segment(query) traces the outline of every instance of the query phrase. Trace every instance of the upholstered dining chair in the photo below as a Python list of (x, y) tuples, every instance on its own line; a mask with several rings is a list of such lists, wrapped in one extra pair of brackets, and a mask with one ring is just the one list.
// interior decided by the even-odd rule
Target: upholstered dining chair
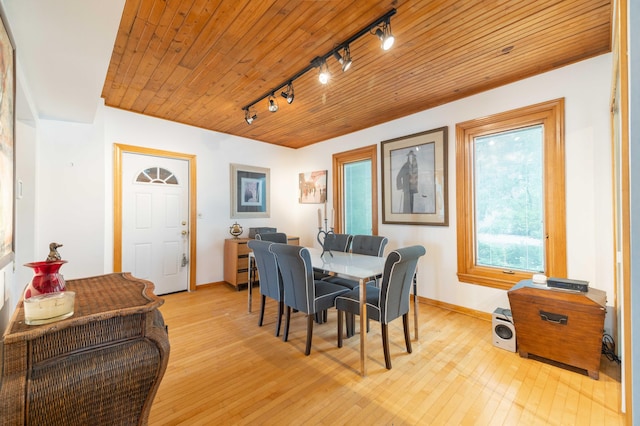
[[(412, 352), (408, 323), (408, 315), (410, 302), (409, 297), (413, 279), (417, 268), (418, 259), (426, 253), (425, 247), (416, 245), (391, 251), (386, 259), (380, 288), (373, 285), (367, 285), (366, 292), (366, 309), (368, 318), (381, 323), (382, 339), (386, 369), (392, 369), (389, 349), (388, 334), (388, 324), (395, 319), (402, 316), (406, 348), (408, 353)], [(359, 315), (360, 311), (359, 286), (347, 293), (339, 295), (334, 302), (338, 313), (338, 347), (342, 347), (342, 329), (343, 313)], [(366, 331), (360, 329), (361, 333)]]
[(387, 238), (383, 236), (365, 235), (354, 235), (352, 240), (351, 253), (362, 254), (381, 257), (384, 255), (384, 250), (388, 242)]
[[(384, 255), (384, 250), (388, 242), (388, 238), (383, 236), (365, 235), (355, 235), (352, 237), (351, 250), (352, 253), (381, 257)], [(359, 282), (351, 279), (335, 276), (324, 278), (326, 281), (341, 285), (350, 289), (352, 289), (358, 286)], [(354, 319), (353, 315), (347, 314), (346, 320), (347, 328), (347, 337), (353, 336), (354, 332)], [(371, 281), (366, 284), (377, 284), (377, 281)]]
[(272, 244), (268, 249), (275, 254), (282, 279), (284, 294), (284, 303), (286, 307), (285, 327), (283, 337), (284, 342), (288, 340), (291, 310), (294, 309), (307, 315), (307, 330), (305, 356), (310, 354), (313, 330), (313, 325), (315, 314), (334, 306), (335, 297), (348, 291), (345, 287), (319, 280), (314, 280), (310, 254), (308, 249), (300, 246), (279, 244)]
[[(383, 236), (360, 235), (356, 235), (352, 237), (351, 253), (382, 257), (384, 253), (384, 249), (388, 243), (388, 239)], [(355, 288), (359, 283), (354, 280), (336, 276), (322, 278), (326, 281), (341, 285), (351, 289)]]
[[(328, 234), (324, 242), (326, 250), (344, 252), (348, 252), (350, 249), (352, 238), (352, 234)], [(331, 276), (319, 271), (314, 271), (314, 279), (323, 279)]]
[(286, 244), (287, 242), (287, 237), (286, 233), (276, 232), (272, 232), (270, 233), (256, 234), (255, 239), (257, 240), (268, 241), (276, 243), (281, 243)]
[(282, 282), (274, 254), (268, 248), (275, 243), (267, 241), (262, 241), (257, 239), (248, 241), (248, 246), (253, 252), (259, 275), (259, 287), (261, 295), (261, 300), (260, 313), (258, 325), (262, 327), (263, 323), (265, 306), (267, 297), (274, 299), (278, 304), (278, 311), (275, 335), (279, 337), (282, 317), (284, 309), (283, 290)]

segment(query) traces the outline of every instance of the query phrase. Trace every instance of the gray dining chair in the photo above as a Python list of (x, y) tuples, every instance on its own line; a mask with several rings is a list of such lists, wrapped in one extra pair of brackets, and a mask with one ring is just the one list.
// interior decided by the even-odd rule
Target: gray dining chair
[[(352, 234), (335, 234), (333, 233), (326, 236), (324, 243), (325, 245), (324, 249), (327, 250), (341, 252), (348, 252), (350, 249), (352, 238)], [(320, 271), (314, 271), (314, 279), (323, 279), (327, 278), (331, 276)]]
[(275, 335), (279, 337), (282, 317), (284, 309), (283, 290), (281, 277), (274, 254), (268, 248), (275, 243), (267, 241), (255, 240), (248, 241), (247, 245), (252, 250), (254, 255), (259, 277), (259, 288), (261, 295), (261, 304), (258, 325), (262, 327), (264, 316), (265, 306), (267, 297), (275, 300), (278, 304), (278, 311)]
[(354, 235), (352, 240), (351, 253), (362, 254), (381, 257), (384, 255), (384, 250), (388, 242), (387, 238), (383, 236), (365, 235)]
[[(372, 256), (382, 257), (384, 254), (384, 250), (388, 242), (388, 238), (383, 236), (365, 235), (355, 235), (352, 237), (351, 250), (352, 253)], [(324, 280), (352, 289), (358, 286), (360, 282), (350, 279), (337, 276), (325, 277)], [(354, 332), (354, 319), (353, 315), (347, 314), (346, 325), (347, 323), (347, 337), (353, 336)], [(373, 284), (377, 285), (377, 281), (372, 281), (367, 282), (367, 285)]]
[[(388, 239), (383, 236), (360, 235), (356, 235), (352, 237), (351, 252), (355, 254), (359, 254), (382, 257), (384, 253), (384, 249), (388, 243)], [(332, 283), (341, 285), (350, 289), (352, 289), (359, 285), (359, 282), (354, 280), (337, 276), (331, 276), (329, 277), (325, 277), (324, 280)]]
[[(408, 316), (410, 301), (410, 292), (417, 267), (418, 259), (426, 253), (425, 247), (418, 245), (402, 248), (393, 251), (387, 256), (380, 287), (372, 285), (366, 285), (366, 304), (367, 318), (380, 322), (382, 334), (382, 341), (385, 359), (385, 365), (388, 370), (392, 368), (390, 356), (388, 336), (388, 324), (402, 315), (406, 348), (408, 353), (412, 352), (408, 323)], [(339, 295), (334, 302), (338, 313), (338, 347), (342, 347), (342, 331), (343, 313), (348, 313), (354, 315), (360, 315), (360, 303), (359, 292), (361, 288), (357, 287), (347, 293)], [(362, 334), (366, 330), (360, 330)]]
[(281, 243), (286, 244), (288, 240), (287, 241), (287, 237), (286, 233), (276, 232), (270, 232), (268, 233), (256, 234), (255, 239), (257, 240), (268, 241), (276, 243)]
[(314, 279), (310, 254), (308, 249), (300, 246), (279, 244), (273, 244), (268, 248), (276, 257), (278, 266), (282, 279), (284, 295), (284, 304), (286, 308), (285, 327), (282, 340), (287, 341), (289, 332), (291, 309), (304, 313), (307, 317), (307, 330), (305, 356), (310, 354), (313, 331), (313, 326), (315, 314), (334, 306), (335, 297), (348, 291), (345, 287), (319, 280)]

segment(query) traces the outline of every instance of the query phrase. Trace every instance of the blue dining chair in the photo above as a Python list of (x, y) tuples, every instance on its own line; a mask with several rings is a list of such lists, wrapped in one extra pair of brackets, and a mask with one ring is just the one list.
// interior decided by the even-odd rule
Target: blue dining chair
[[(367, 318), (380, 322), (382, 329), (382, 341), (384, 352), (386, 369), (392, 369), (391, 363), (388, 338), (388, 324), (395, 319), (402, 316), (406, 348), (408, 353), (412, 352), (408, 323), (408, 316), (410, 301), (410, 292), (417, 267), (418, 259), (426, 253), (425, 247), (418, 245), (402, 248), (393, 251), (387, 256), (380, 287), (373, 285), (366, 285), (366, 304)], [(342, 347), (342, 331), (343, 313), (359, 315), (360, 309), (359, 286), (354, 289), (337, 297), (335, 301), (335, 305), (338, 312), (338, 347)], [(366, 330), (360, 330), (362, 334)]]
[(255, 239), (257, 240), (268, 241), (276, 243), (281, 243), (285, 244), (288, 242), (286, 233), (276, 232), (270, 232), (268, 233), (256, 234)]
[[(352, 234), (336, 234), (332, 233), (327, 235), (324, 241), (324, 249), (326, 250), (344, 252), (348, 252), (350, 249), (352, 238)], [(320, 271), (314, 271), (314, 279), (323, 279), (327, 278), (331, 276)]]
[(284, 307), (282, 280), (277, 265), (276, 259), (274, 255), (268, 248), (275, 243), (256, 239), (248, 241), (247, 245), (253, 252), (258, 271), (259, 279), (259, 288), (261, 295), (261, 300), (260, 313), (258, 325), (262, 327), (263, 323), (265, 306), (267, 297), (274, 299), (278, 304), (278, 310), (275, 336), (280, 334), (281, 323)]
[(284, 342), (288, 340), (291, 311), (292, 308), (307, 315), (307, 331), (305, 355), (310, 354), (315, 314), (334, 306), (336, 297), (348, 291), (345, 287), (319, 280), (313, 279), (313, 271), (309, 249), (300, 246), (279, 244), (272, 244), (268, 249), (275, 255), (282, 279), (284, 294), (284, 304), (286, 308), (285, 327), (283, 337)]

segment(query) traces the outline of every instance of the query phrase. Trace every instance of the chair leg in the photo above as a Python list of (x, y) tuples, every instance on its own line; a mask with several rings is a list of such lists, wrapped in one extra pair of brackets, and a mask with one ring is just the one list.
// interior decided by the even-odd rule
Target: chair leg
[(391, 362), (389, 349), (388, 332), (388, 325), (384, 323), (381, 323), (382, 333), (382, 340), (385, 360), (385, 364), (387, 369), (392, 369)]
[(283, 316), (284, 304), (282, 300), (278, 304), (278, 314), (277, 319), (276, 334), (275, 332), (276, 337), (278, 337), (280, 333), (282, 317)]
[(313, 330), (313, 326), (314, 320), (313, 315), (308, 315), (307, 318), (307, 337), (305, 353), (307, 356), (310, 354), (312, 339)]
[(337, 345), (340, 349), (343, 345), (343, 315), (342, 311), (338, 310), (337, 311)]
[(412, 349), (409, 330), (408, 321), (409, 323), (408, 313), (403, 315), (403, 324), (405, 340), (407, 351), (408, 353), (412, 353)]
[(266, 296), (262, 294), (261, 299), (261, 305), (259, 319), (258, 325), (261, 327), (263, 324), (264, 313), (266, 300)]
[(345, 311), (346, 321), (346, 327), (347, 331), (346, 335), (348, 339), (349, 338), (352, 337), (355, 333), (355, 317), (352, 313), (346, 312)]
[(285, 327), (283, 336), (283, 340), (284, 342), (288, 341), (289, 327), (290, 323), (291, 309), (288, 305), (286, 311), (285, 323)]

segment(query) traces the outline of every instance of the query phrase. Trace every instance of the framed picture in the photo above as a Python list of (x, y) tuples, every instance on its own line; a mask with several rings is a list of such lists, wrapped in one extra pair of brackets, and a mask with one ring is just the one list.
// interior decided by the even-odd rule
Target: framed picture
[(14, 118), (15, 96), (15, 73), (13, 45), (2, 20), (0, 18), (0, 269), (12, 261), (14, 257), (14, 198), (15, 181), (14, 166), (15, 162), (14, 149)]
[(447, 126), (432, 130), (381, 142), (382, 174), (383, 185), (382, 190), (383, 223), (391, 224), (435, 225), (448, 226), (447, 159)]
[(327, 188), (327, 170), (322, 171), (317, 171), (299, 174), (299, 203), (306, 203), (313, 204), (324, 203), (326, 202)]
[(235, 164), (231, 164), (231, 218), (261, 218), (270, 217), (270, 206), (269, 202), (270, 190), (270, 184), (269, 169), (257, 167)]

